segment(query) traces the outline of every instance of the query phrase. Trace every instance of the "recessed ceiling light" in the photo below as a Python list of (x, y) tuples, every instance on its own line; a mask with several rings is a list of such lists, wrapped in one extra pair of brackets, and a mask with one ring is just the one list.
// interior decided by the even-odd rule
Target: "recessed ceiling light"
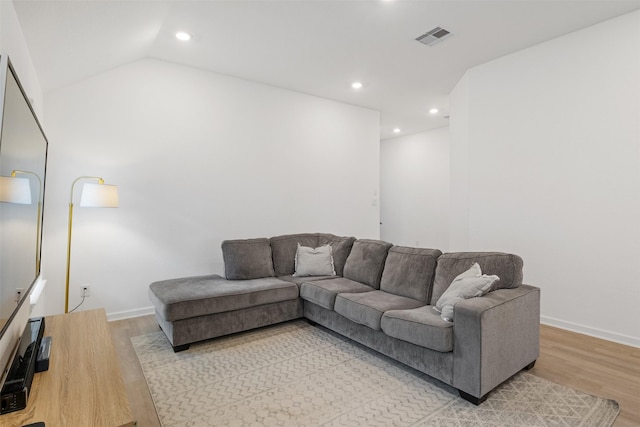
[(394, 128), (393, 131), (395, 133), (400, 133), (401, 131), (401, 129), (399, 128)]
[(181, 41), (188, 41), (191, 39), (191, 35), (189, 33), (182, 31), (180, 31), (175, 34), (175, 36), (176, 38)]
[(364, 86), (363, 85), (361, 82), (357, 81), (355, 82), (353, 82), (351, 86), (354, 89), (360, 89)]
[(439, 108), (431, 108), (429, 111), (430, 114), (437, 114), (439, 110), (437, 109)]

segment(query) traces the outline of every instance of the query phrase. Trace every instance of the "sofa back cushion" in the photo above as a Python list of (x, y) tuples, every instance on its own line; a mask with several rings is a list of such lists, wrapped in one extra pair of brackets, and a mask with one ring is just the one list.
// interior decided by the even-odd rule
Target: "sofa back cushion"
[(431, 305), (435, 305), (438, 300), (456, 277), (471, 267), (473, 263), (477, 262), (485, 275), (497, 275), (500, 279), (493, 284), (491, 290), (503, 288), (514, 288), (522, 285), (523, 275), (523, 261), (518, 255), (496, 252), (457, 252), (455, 253), (446, 253), (440, 256), (437, 263), (432, 294), (430, 299)]
[(429, 301), (430, 293), (433, 283), (437, 261), (442, 252), (436, 249), (414, 248), (399, 246), (393, 246), (388, 252), (384, 267), (380, 284), (380, 289), (386, 292), (422, 301), (426, 303)]
[(317, 233), (302, 233), (295, 234), (276, 236), (269, 239), (271, 246), (273, 261), (273, 266), (276, 276), (282, 276), (293, 275), (295, 271), (295, 258), (298, 245), (314, 248), (319, 246)]
[(332, 254), (336, 276), (343, 276), (345, 263), (351, 251), (354, 242), (356, 237), (345, 237), (324, 233), (320, 233), (318, 237), (318, 246), (322, 246), (328, 244), (332, 247)]
[(344, 268), (343, 277), (370, 286), (375, 289), (380, 289), (380, 282), (384, 265), (388, 251), (393, 245), (390, 243), (378, 240), (359, 239), (354, 242), (350, 253), (346, 261)]
[(255, 238), (257, 239), (235, 240), (227, 240), (222, 242), (222, 249), (225, 268), (225, 277), (229, 280), (247, 280), (275, 276), (272, 258), (272, 252), (269, 240), (265, 238)]

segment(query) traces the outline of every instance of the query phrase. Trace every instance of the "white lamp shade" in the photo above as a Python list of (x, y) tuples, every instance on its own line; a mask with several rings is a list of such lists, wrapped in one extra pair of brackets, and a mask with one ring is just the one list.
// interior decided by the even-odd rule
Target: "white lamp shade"
[(81, 207), (108, 207), (113, 208), (118, 207), (118, 191), (117, 186), (113, 185), (84, 183), (83, 187), (80, 204)]
[(6, 177), (0, 177), (0, 201), (18, 204), (31, 204), (31, 193), (30, 182), (28, 178)]

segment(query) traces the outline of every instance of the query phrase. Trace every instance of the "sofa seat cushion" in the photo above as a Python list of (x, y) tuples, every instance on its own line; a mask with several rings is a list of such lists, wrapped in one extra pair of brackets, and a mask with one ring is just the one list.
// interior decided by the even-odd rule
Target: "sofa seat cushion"
[(355, 322), (369, 327), (375, 330), (381, 330), (381, 318), (386, 311), (393, 310), (399, 310), (417, 308), (426, 304), (421, 301), (388, 293), (380, 290), (375, 290), (370, 292), (358, 293), (342, 293), (337, 296), (335, 301), (334, 310), (339, 314)]
[(278, 276), (279, 279), (290, 282), (295, 283), (300, 287), (304, 283), (306, 282), (322, 280), (334, 278), (336, 276), (307, 276), (299, 277), (291, 275), (286, 275), (282, 276)]
[(338, 277), (322, 280), (312, 281), (307, 281), (302, 284), (300, 290), (300, 296), (304, 299), (329, 310), (333, 310), (337, 294), (343, 293), (359, 293), (373, 291), (372, 287), (344, 278)]
[(438, 313), (429, 306), (425, 306), (414, 309), (400, 310), (390, 310), (384, 313), (381, 320), (381, 329), (389, 336), (440, 352), (449, 352), (453, 350), (453, 323), (443, 320)]
[(210, 275), (167, 280), (152, 283), (149, 288), (149, 296), (157, 311), (165, 320), (172, 321), (206, 315), (231, 311), (266, 304), (280, 302), (298, 298), (299, 294), (298, 286), (294, 283), (284, 281), (274, 277), (248, 280), (227, 280), (218, 275)]

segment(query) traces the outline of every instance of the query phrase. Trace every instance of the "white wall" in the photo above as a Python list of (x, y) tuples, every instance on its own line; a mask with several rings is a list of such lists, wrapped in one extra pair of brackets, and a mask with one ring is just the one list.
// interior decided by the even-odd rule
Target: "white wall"
[(450, 144), (450, 179), (449, 210), (450, 214), (449, 221), (449, 247), (451, 251), (459, 251), (468, 249), (469, 221), (469, 205), (468, 201), (470, 192), (469, 179), (470, 170), (469, 149), (469, 87), (467, 74), (465, 74), (450, 94), (449, 99), (450, 105), (454, 106), (454, 114), (450, 114), (449, 124)]
[(82, 308), (103, 306), (112, 318), (143, 313), (151, 305), (147, 297), (148, 284), (153, 281), (183, 276), (224, 272), (220, 244), (223, 239), (261, 237), (300, 232), (324, 232), (368, 238), (379, 238), (379, 207), (372, 205), (372, 194), (379, 191), (379, 112), (155, 60), (140, 60), (51, 93), (45, 99), (50, 150), (47, 188), (43, 263), (48, 273), (48, 313), (63, 311), (67, 213), (71, 181), (80, 175), (98, 175), (120, 188), (119, 209), (92, 209), (79, 207), (80, 184), (76, 189), (71, 270), (71, 307), (79, 302), (80, 285), (91, 284), (91, 295)]
[(39, 81), (19, 22), (12, 1), (0, 1), (0, 54), (8, 55), (25, 91), (32, 102), (32, 106), (38, 117), (41, 122), (43, 118), (43, 95)]
[(525, 281), (542, 287), (542, 322), (634, 345), (640, 347), (640, 280), (637, 271), (640, 247), (640, 10), (470, 69), (451, 95), (452, 165), (463, 165), (466, 171), (452, 169), (452, 210), (468, 213), (454, 218), (452, 228), (469, 231), (451, 244), (454, 250), (501, 250), (520, 254), (525, 262)]
[(399, 245), (435, 248), (446, 251), (449, 245), (449, 129), (445, 127), (434, 130), (381, 141), (381, 239)]

